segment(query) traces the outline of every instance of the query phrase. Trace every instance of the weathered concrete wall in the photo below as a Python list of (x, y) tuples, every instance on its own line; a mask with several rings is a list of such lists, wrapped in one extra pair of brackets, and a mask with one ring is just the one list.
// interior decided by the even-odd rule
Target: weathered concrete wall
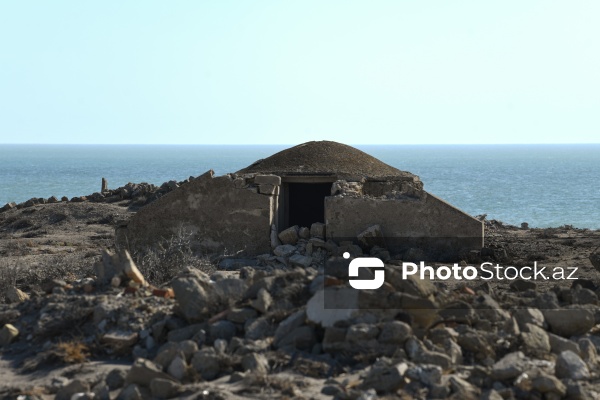
[(195, 180), (182, 186), (143, 208), (129, 221), (128, 225), (117, 229), (117, 240), (119, 244), (135, 248), (154, 245), (162, 239), (176, 235), (182, 229), (193, 234), (195, 249), (211, 253), (227, 251), (236, 252), (241, 250), (243, 254), (254, 255), (270, 252), (270, 231), (273, 220), (276, 195), (272, 192), (268, 194), (260, 194), (257, 187), (249, 189), (244, 180), (239, 178), (234, 181), (228, 176), (213, 177), (210, 171)]
[[(325, 214), (327, 238), (335, 240), (350, 240), (370, 226), (377, 224), (381, 226), (388, 248), (394, 252), (401, 252), (410, 247), (420, 244), (430, 247), (447, 246), (456, 251), (462, 250), (458, 247), (482, 248), (483, 244), (483, 223), (431, 194), (423, 192), (423, 196), (419, 198), (408, 198), (391, 199), (366, 197), (334, 196), (325, 198)], [(448, 251), (444, 249), (439, 252)]]

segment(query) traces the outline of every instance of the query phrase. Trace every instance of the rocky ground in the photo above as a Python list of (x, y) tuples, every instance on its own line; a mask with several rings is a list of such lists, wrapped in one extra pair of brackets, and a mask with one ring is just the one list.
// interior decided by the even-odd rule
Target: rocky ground
[[(288, 231), (279, 236), (283, 243), (271, 253), (253, 259), (196, 257), (187, 252), (185, 237), (169, 242), (164, 254), (129, 255), (113, 248), (114, 227), (161, 191), (168, 192), (168, 186), (144, 190), (133, 187), (75, 201), (38, 201), (6, 208), (0, 215), (0, 314), (0, 397), (10, 399), (145, 399), (152, 398), (227, 399), (246, 398), (429, 399), (587, 399), (600, 398), (600, 302), (600, 275), (588, 258), (600, 244), (600, 232), (566, 227), (546, 229), (521, 229), (486, 220), (486, 249), (462, 256), (463, 265), (478, 265), (486, 261), (521, 269), (536, 262), (548, 268), (578, 268), (577, 280), (509, 281), (435, 281), (399, 278), (403, 255), (386, 255), (384, 249), (371, 250), (386, 259), (386, 285), (375, 293), (347, 288), (342, 269), (322, 267), (347, 262), (340, 256), (347, 251), (356, 257), (366, 250), (354, 245), (325, 242), (321, 225)], [(324, 308), (326, 292), (344, 301), (345, 309)]]

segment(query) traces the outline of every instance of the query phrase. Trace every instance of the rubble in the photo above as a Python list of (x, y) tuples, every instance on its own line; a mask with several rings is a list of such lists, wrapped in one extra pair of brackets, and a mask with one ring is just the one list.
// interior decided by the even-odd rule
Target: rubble
[(282, 240), (271, 253), (252, 259), (253, 267), (243, 262), (209, 275), (196, 268), (182, 267), (176, 277), (159, 288), (152, 287), (126, 252), (104, 252), (93, 277), (86, 280), (51, 279), (36, 291), (0, 308), (0, 343), (2, 352), (16, 352), (28, 347), (40, 350), (38, 355), (24, 355), (27, 365), (42, 358), (56, 361), (55, 347), (78, 331), (77, 340), (88, 349), (90, 359), (110, 358), (124, 366), (100, 373), (93, 379), (82, 379), (76, 372), (42, 389), (58, 398), (142, 399), (199, 396), (222, 398), (258, 393), (261, 398), (304, 397), (347, 399), (387, 398), (521, 399), (593, 398), (600, 391), (596, 382), (600, 369), (597, 336), (600, 307), (593, 302), (596, 291), (587, 283), (547, 290), (505, 285), (506, 290), (500, 291), (498, 286), (463, 284), (451, 287), (414, 276), (402, 279), (402, 266), (396, 257), (386, 262), (386, 284), (375, 293), (358, 291), (348, 286), (341, 254), (346, 250), (357, 256), (369, 256), (371, 251), (351, 243), (333, 243), (318, 236), (325, 234), (314, 226), (294, 228)]

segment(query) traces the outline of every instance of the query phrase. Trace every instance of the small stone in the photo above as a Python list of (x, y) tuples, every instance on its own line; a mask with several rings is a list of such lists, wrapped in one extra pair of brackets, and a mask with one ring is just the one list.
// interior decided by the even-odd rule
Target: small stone
[(283, 244), (288, 244), (292, 245), (296, 244), (299, 238), (298, 233), (299, 227), (296, 225), (286, 229), (279, 233), (278, 237)]
[(255, 353), (250, 353), (243, 357), (241, 364), (244, 371), (249, 371), (257, 373), (263, 375), (267, 374), (269, 370), (269, 365), (268, 361), (264, 355)]
[(554, 333), (567, 338), (577, 335), (582, 335), (586, 333), (594, 326), (595, 322), (594, 314), (591, 310), (572, 306), (571, 307), (559, 309), (547, 309), (543, 311), (544, 316), (546, 321), (550, 327), (550, 330)]
[(210, 325), (209, 329), (209, 333), (210, 337), (214, 340), (219, 339), (223, 339), (227, 341), (231, 340), (235, 336), (236, 330), (235, 325), (231, 322), (227, 320), (220, 320)]
[(388, 344), (392, 344), (403, 345), (408, 338), (412, 336), (412, 330), (411, 326), (403, 322), (399, 321), (391, 321), (382, 324), (380, 333), (378, 339), (380, 343)]
[(180, 357), (181, 356), (176, 356), (172, 361), (169, 366), (167, 370), (168, 374), (181, 382), (185, 377), (187, 372), (187, 364), (184, 358)]
[(556, 361), (555, 373), (557, 377), (562, 379), (565, 378), (576, 380), (586, 379), (590, 377), (590, 373), (588, 368), (584, 361), (578, 355), (571, 351), (568, 350), (560, 353)]
[(137, 384), (143, 386), (149, 386), (151, 380), (157, 378), (168, 379), (172, 379), (169, 375), (163, 372), (160, 366), (147, 359), (139, 358), (134, 363), (127, 374), (125, 380), (126, 384)]
[(276, 247), (273, 251), (273, 252), (276, 256), (283, 257), (290, 257), (296, 251), (296, 247), (290, 244), (284, 244)]
[(204, 380), (211, 380), (216, 378), (220, 372), (219, 357), (216, 353), (213, 348), (206, 348), (196, 353), (192, 358), (192, 365), (197, 372), (201, 375)]
[(583, 338), (578, 341), (579, 348), (582, 349), (580, 353), (582, 358), (587, 364), (590, 369), (595, 369), (597, 365), (598, 361), (598, 357), (597, 350), (595, 346), (589, 338)]
[(170, 380), (163, 379), (159, 378), (154, 378), (150, 383), (150, 390), (153, 396), (158, 398), (165, 399), (169, 399), (177, 396), (181, 389), (179, 384)]
[(538, 376), (533, 378), (531, 382), (531, 387), (541, 393), (545, 394), (547, 399), (549, 397), (548, 394), (553, 393), (561, 398), (566, 394), (566, 387), (560, 380), (553, 376), (545, 373), (540, 373)]
[(113, 369), (106, 375), (105, 381), (110, 390), (114, 390), (123, 387), (125, 382), (125, 378), (127, 373), (124, 369)]
[(564, 351), (569, 350), (577, 354), (580, 354), (580, 350), (579, 345), (575, 342), (552, 333), (548, 333), (549, 342), (550, 344), (552, 353), (556, 354), (560, 354)]
[(143, 400), (143, 396), (141, 391), (138, 385), (134, 384), (129, 384), (131, 385), (126, 386), (119, 394), (116, 399), (117, 400)]
[(131, 347), (137, 343), (138, 339), (138, 333), (134, 332), (114, 331), (105, 334), (101, 337), (102, 342), (106, 344), (112, 348), (117, 351), (123, 351)]
[(390, 367), (373, 365), (369, 373), (362, 383), (361, 387), (365, 389), (370, 388), (382, 393), (392, 393), (401, 388), (406, 382), (404, 376), (408, 369), (408, 365), (405, 363), (401, 363)]
[(30, 296), (28, 294), (13, 286), (10, 286), (6, 291), (5, 296), (9, 303), (20, 303), (29, 300)]
[(551, 351), (551, 347), (548, 335), (545, 330), (536, 325), (526, 324), (525, 327), (525, 331), (521, 333), (521, 337), (523, 341), (523, 343), (529, 354), (541, 356)]
[(77, 379), (75, 379), (68, 384), (61, 388), (57, 393), (54, 400), (70, 400), (75, 394), (89, 392), (90, 388), (89, 384), (83, 382)]
[(294, 254), (296, 255), (292, 255), (289, 259), (289, 263), (293, 266), (297, 266), (303, 268), (307, 268), (311, 265), (312, 261), (312, 257), (310, 256), (305, 256), (298, 254)]
[(244, 323), (248, 320), (255, 318), (258, 315), (256, 309), (245, 307), (247, 308), (234, 308), (228, 311), (226, 318), (231, 321), (235, 323)]
[(517, 321), (520, 329), (523, 330), (527, 324), (532, 324), (544, 328), (544, 315), (539, 309), (535, 308), (521, 308), (514, 311), (513, 315)]
[(310, 229), (306, 227), (301, 227), (299, 230), (298, 234), (301, 239), (306, 239), (306, 240), (310, 239)]
[(269, 293), (265, 288), (261, 288), (257, 294), (257, 298), (251, 302), (251, 306), (261, 313), (265, 314), (269, 310), (273, 303), (273, 299)]
[(1, 329), (0, 330), (0, 347), (6, 346), (13, 342), (18, 335), (19, 335), (19, 331), (16, 327), (11, 324), (5, 324), (3, 328)]
[(492, 378), (496, 380), (507, 380), (519, 376), (523, 371), (528, 363), (529, 359), (520, 350), (506, 355), (492, 366)]

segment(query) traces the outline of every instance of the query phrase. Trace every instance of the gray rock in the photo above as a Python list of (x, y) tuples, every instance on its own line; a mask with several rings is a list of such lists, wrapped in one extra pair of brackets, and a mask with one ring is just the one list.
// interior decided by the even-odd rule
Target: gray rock
[(301, 227), (299, 230), (298, 234), (301, 239), (306, 239), (306, 240), (310, 239), (310, 229), (306, 227)]
[(253, 321), (249, 321), (249, 322), (245, 327), (245, 338), (252, 340), (259, 340), (271, 335), (274, 329), (271, 323), (264, 317), (260, 317)]
[(409, 337), (413, 334), (411, 326), (401, 321), (390, 321), (382, 324), (380, 333), (378, 339), (379, 342), (385, 344), (392, 344), (403, 345)]
[(257, 184), (267, 184), (271, 185), (280, 186), (281, 184), (281, 177), (280, 177), (276, 175), (256, 175), (254, 178), (254, 183)]
[(90, 391), (90, 385), (78, 379), (75, 379), (68, 384), (62, 387), (57, 393), (54, 400), (71, 400), (72, 396), (76, 394)]
[(295, 245), (297, 242), (299, 238), (298, 233), (299, 227), (296, 225), (286, 229), (279, 233), (278, 237), (283, 244), (288, 244)]
[(394, 392), (403, 386), (406, 382), (404, 376), (409, 366), (405, 363), (401, 363), (390, 367), (373, 365), (367, 376), (364, 380), (361, 386), (364, 389), (372, 388), (381, 393), (390, 393)]
[(186, 340), (181, 342), (180, 342), (178, 347), (181, 352), (184, 356), (186, 360), (190, 360), (194, 353), (198, 351), (198, 344), (195, 342), (191, 340)]
[(214, 290), (224, 303), (234, 303), (242, 298), (247, 289), (247, 285), (245, 281), (241, 279), (231, 278), (224, 279), (220, 279), (214, 283)]
[(9, 286), (5, 293), (5, 296), (9, 303), (20, 303), (29, 300), (30, 296), (28, 294), (13, 286)]
[(180, 349), (178, 344), (174, 342), (168, 342), (161, 346), (158, 351), (157, 354), (153, 360), (153, 362), (159, 365), (163, 368), (167, 368), (175, 357), (180, 353)]
[(296, 247), (290, 244), (283, 244), (285, 245), (280, 245), (276, 247), (273, 251), (273, 254), (280, 257), (289, 257), (297, 251)]
[(597, 350), (595, 346), (592, 341), (588, 338), (581, 338), (578, 342), (579, 347), (581, 350), (580, 354), (582, 358), (587, 364), (590, 369), (596, 369), (598, 362), (598, 357)]
[(119, 393), (119, 394), (116, 399), (117, 400), (143, 400), (144, 398), (142, 392), (137, 384), (131, 384), (127, 386)]
[(517, 321), (520, 329), (523, 330), (526, 324), (532, 324), (544, 328), (544, 316), (542, 312), (536, 308), (521, 308), (514, 311), (513, 315)]
[(536, 325), (529, 324), (525, 324), (525, 331), (521, 333), (521, 337), (526, 350), (528, 354), (542, 356), (550, 351), (551, 347), (548, 335), (545, 330), (540, 327)]
[(295, 254), (289, 258), (289, 263), (293, 266), (297, 266), (303, 268), (307, 268), (311, 265), (312, 261), (312, 257), (308, 256), (304, 256), (299, 254)]
[(552, 333), (548, 333), (549, 342), (550, 344), (552, 353), (556, 354), (558, 355), (564, 351), (569, 350), (577, 354), (580, 354), (580, 350), (579, 345), (575, 342)]
[(555, 373), (557, 377), (562, 379), (564, 378), (578, 380), (586, 379), (590, 377), (590, 372), (585, 362), (574, 352), (568, 350), (560, 353), (556, 361)]
[(194, 337), (204, 326), (203, 324), (192, 324), (185, 327), (177, 329), (172, 330), (167, 334), (168, 342), (179, 342), (183, 341), (188, 340)]
[(110, 390), (114, 390), (123, 387), (127, 371), (120, 369), (113, 369), (106, 375), (105, 381)]
[(227, 320), (220, 320), (210, 325), (209, 329), (209, 333), (212, 340), (221, 339), (228, 341), (235, 336), (236, 330), (235, 325), (231, 322)]
[(595, 324), (594, 313), (590, 310), (572, 306), (571, 307), (559, 309), (549, 309), (543, 310), (544, 317), (549, 326), (551, 331), (556, 334), (567, 338), (572, 336), (586, 334)]
[(431, 364), (440, 366), (442, 369), (447, 370), (451, 367), (452, 363), (450, 357), (445, 354), (438, 352), (429, 350), (423, 346), (423, 345), (417, 338), (409, 338), (405, 344), (405, 348), (406, 352), (412, 361), (416, 363)]
[(207, 317), (215, 299), (214, 289), (211, 284), (208, 276), (200, 271), (191, 270), (186, 273), (183, 273), (172, 281), (172, 287), (174, 291), (176, 299), (179, 305), (179, 309), (181, 313), (189, 322), (202, 321)]
[(304, 325), (290, 332), (286, 335), (281, 338), (277, 343), (276, 347), (283, 348), (289, 346), (293, 347), (294, 349), (298, 349), (307, 351), (312, 349), (312, 348), (316, 342), (316, 335), (313, 328), (309, 326)]
[(347, 331), (346, 339), (350, 342), (358, 344), (364, 344), (364, 343), (374, 339), (379, 335), (380, 331), (378, 327), (374, 324), (361, 323), (350, 326)]
[(125, 384), (135, 384), (148, 387), (151, 380), (156, 378), (169, 379), (173, 380), (169, 375), (163, 372), (161, 366), (147, 359), (139, 358), (134, 363), (128, 372), (125, 379)]
[(527, 369), (529, 363), (529, 359), (520, 350), (506, 355), (492, 366), (492, 378), (496, 380), (507, 380), (515, 378), (520, 375), (523, 371)]
[(591, 262), (595, 269), (598, 269), (596, 270), (600, 271), (600, 248), (598, 248), (592, 252), (589, 257), (590, 262)]
[(300, 309), (283, 320), (278, 326), (275, 332), (273, 342), (276, 347), (280, 347), (283, 339), (295, 330), (304, 325), (306, 318), (306, 313), (304, 309)]
[(247, 307), (243, 308), (233, 308), (227, 312), (227, 319), (235, 323), (245, 323), (246, 321), (257, 317), (258, 313), (255, 309)]
[(450, 386), (452, 392), (454, 397), (462, 399), (479, 399), (480, 393), (480, 389), (470, 383), (457, 375), (450, 375), (448, 379)]
[(258, 291), (256, 299), (252, 300), (250, 305), (255, 309), (261, 313), (265, 314), (269, 310), (273, 303), (273, 300), (269, 292), (264, 288), (262, 288)]
[(578, 304), (582, 305), (589, 304), (594, 304), (594, 305), (598, 304), (598, 297), (592, 290), (585, 288), (578, 288), (572, 291), (572, 297), (571, 299), (573, 304)]
[(192, 358), (192, 365), (195, 370), (201, 375), (204, 380), (211, 380), (215, 379), (218, 375), (220, 371), (220, 358), (213, 348), (205, 348), (196, 353)]
[(172, 361), (169, 365), (167, 371), (171, 376), (179, 381), (181, 381), (186, 377), (187, 373), (187, 364), (184, 358), (178, 355)]
[(169, 399), (174, 397), (178, 395), (182, 387), (179, 384), (172, 381), (158, 378), (155, 378), (150, 383), (150, 390), (153, 396), (158, 398), (165, 399)]
[(561, 398), (566, 394), (566, 387), (560, 380), (553, 376), (545, 373), (541, 373), (532, 379), (531, 383), (531, 387), (535, 390), (541, 393), (546, 395), (546, 398), (549, 398), (549, 394), (554, 394)]
[(244, 371), (249, 371), (257, 373), (262, 375), (266, 375), (269, 371), (269, 365), (268, 361), (264, 355), (255, 353), (251, 353), (246, 355), (242, 359), (241, 364)]
[(5, 324), (1, 330), (0, 328), (0, 347), (6, 346), (13, 342), (17, 337), (19, 335), (19, 331), (16, 327), (11, 324)]

